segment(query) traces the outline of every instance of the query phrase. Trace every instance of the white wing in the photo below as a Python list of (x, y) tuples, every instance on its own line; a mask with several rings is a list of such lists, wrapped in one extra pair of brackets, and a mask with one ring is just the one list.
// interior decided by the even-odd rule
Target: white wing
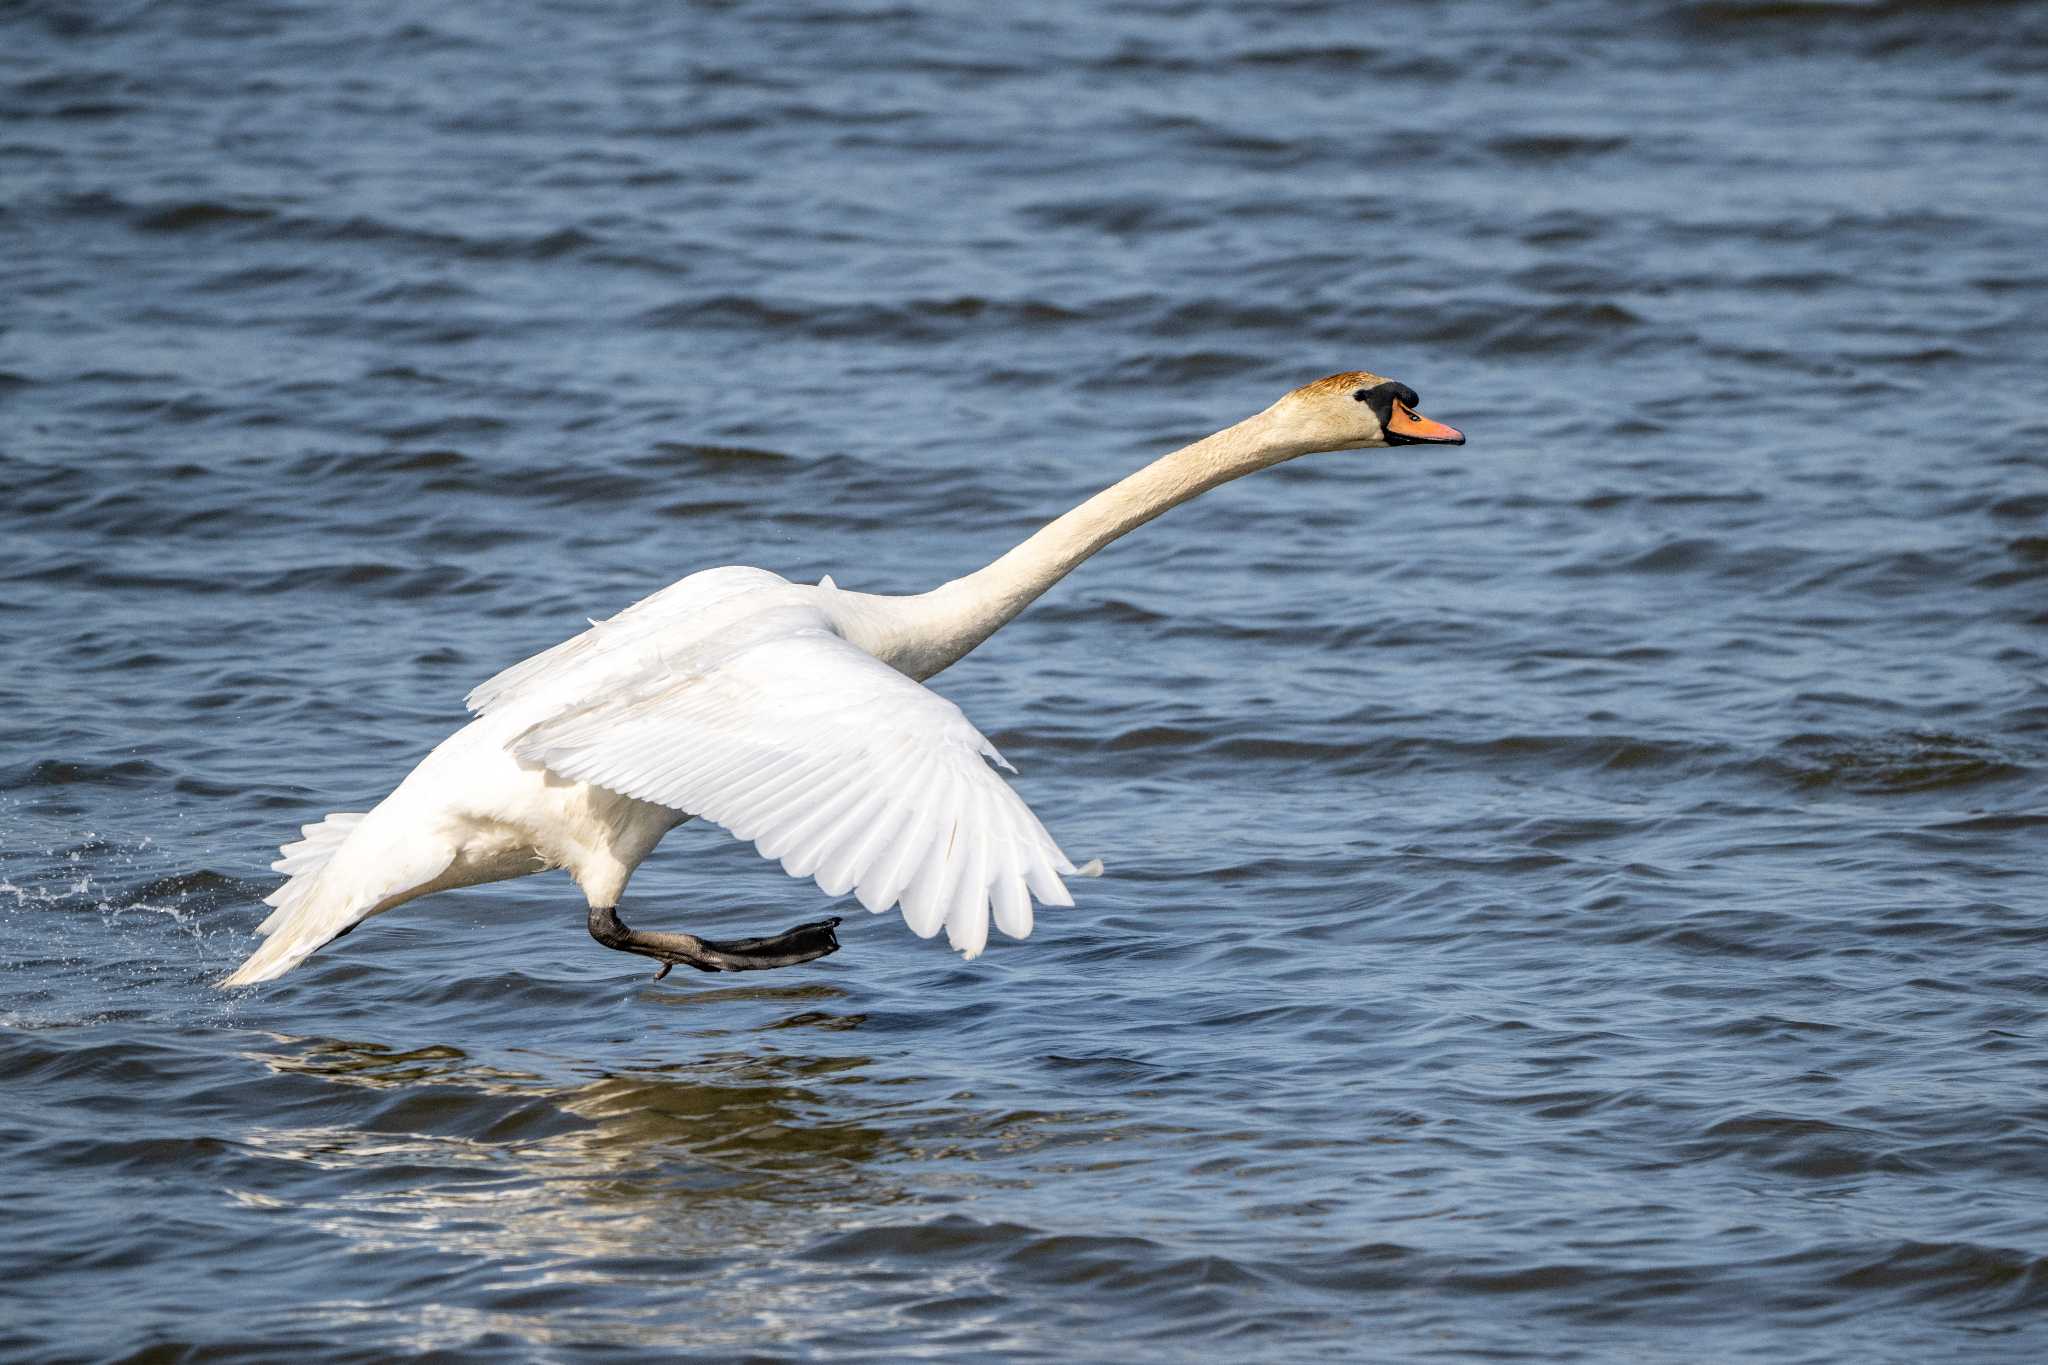
[(770, 571), (741, 566), (726, 566), (696, 572), (640, 600), (604, 621), (592, 621), (588, 630), (505, 669), (474, 688), (465, 699), (471, 712), (486, 713), (579, 671), (590, 672), (665, 631), (708, 621), (722, 604), (731, 603), (746, 594), (788, 588), (787, 581)]
[[(836, 897), (852, 891), (871, 912), (900, 903), (912, 931), (929, 938), (943, 925), (951, 944), (972, 959), (986, 946), (990, 915), (1009, 937), (1024, 938), (1032, 927), (1031, 897), (1056, 907), (1073, 904), (1060, 876), (1078, 872), (1023, 802), (983, 759), (1009, 766), (957, 707), (838, 636), (823, 611), (778, 593), (776, 599), (664, 656), (660, 641), (642, 629), (629, 676), (613, 662), (604, 671), (608, 685), (525, 729), (508, 746), (520, 762), (711, 820)], [(587, 666), (582, 662), (630, 627), (629, 611), (578, 638), (581, 657), (530, 660), (478, 689), (488, 707), (554, 669), (545, 686)], [(652, 598), (631, 611), (654, 615)]]

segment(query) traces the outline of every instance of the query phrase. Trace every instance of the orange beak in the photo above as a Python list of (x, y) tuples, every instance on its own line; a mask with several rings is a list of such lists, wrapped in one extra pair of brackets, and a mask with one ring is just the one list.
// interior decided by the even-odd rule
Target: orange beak
[(1392, 404), (1390, 417), (1386, 429), (1390, 444), (1433, 443), (1462, 445), (1465, 440), (1463, 433), (1448, 425), (1425, 418), (1397, 398)]

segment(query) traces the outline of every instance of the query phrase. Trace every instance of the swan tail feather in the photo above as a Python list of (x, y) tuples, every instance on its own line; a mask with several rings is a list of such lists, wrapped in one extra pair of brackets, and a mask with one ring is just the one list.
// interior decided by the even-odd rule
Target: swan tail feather
[(317, 883), (319, 874), (364, 816), (363, 812), (339, 812), (330, 814), (321, 821), (303, 827), (301, 840), (280, 846), (281, 857), (270, 865), (273, 870), (288, 874), (288, 880), (265, 898), (265, 903), (276, 908), (257, 928), (257, 934), (269, 936), (283, 923)]
[(367, 918), (427, 892), (454, 861), (453, 849), (438, 841), (394, 848), (389, 840), (364, 839), (363, 813), (337, 813), (303, 829), (304, 839), (284, 846), (274, 868), (289, 873), (289, 880), (265, 899), (275, 909), (256, 930), (266, 941), (218, 985), (229, 988), (277, 979)]
[(320, 877), (307, 878), (316, 886), (266, 921), (271, 931), (260, 947), (232, 973), (218, 983), (223, 989), (273, 980), (292, 970), (319, 949), (350, 930), (365, 917), (368, 907), (353, 898), (334, 902), (315, 894)]

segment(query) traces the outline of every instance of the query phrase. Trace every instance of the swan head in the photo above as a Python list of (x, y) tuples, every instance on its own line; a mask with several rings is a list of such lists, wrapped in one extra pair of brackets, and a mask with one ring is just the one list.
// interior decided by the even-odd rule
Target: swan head
[(1416, 409), (1420, 399), (1408, 385), (1368, 372), (1355, 371), (1332, 375), (1293, 390), (1270, 409), (1271, 417), (1290, 441), (1300, 445), (1303, 453), (1416, 444), (1463, 445), (1465, 437), (1459, 430), (1422, 416)]

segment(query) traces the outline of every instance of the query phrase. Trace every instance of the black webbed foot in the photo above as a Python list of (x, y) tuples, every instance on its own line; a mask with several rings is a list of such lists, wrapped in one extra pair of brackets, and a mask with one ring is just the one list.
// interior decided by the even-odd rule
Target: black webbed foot
[(592, 907), (587, 924), (592, 937), (606, 947), (655, 958), (663, 964), (653, 979), (662, 980), (675, 965), (685, 965), (707, 972), (759, 970), (796, 965), (828, 955), (840, 948), (834, 930), (842, 918), (833, 917), (800, 925), (775, 936), (729, 941), (711, 941), (687, 934), (633, 930), (617, 917), (616, 907)]

